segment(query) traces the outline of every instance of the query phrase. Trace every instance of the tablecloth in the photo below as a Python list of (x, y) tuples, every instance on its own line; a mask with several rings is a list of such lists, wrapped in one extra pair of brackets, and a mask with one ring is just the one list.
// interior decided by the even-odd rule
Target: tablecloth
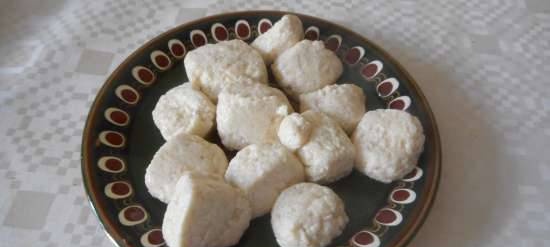
[(290, 10), (329, 19), (357, 31), (383, 47), (399, 60), (418, 82), (433, 108), (440, 129), (443, 147), (443, 170), (440, 188), (433, 210), (410, 246), (550, 246), (550, 99), (550, 2), (546, 0), (471, 0), (411, 1), (361, 0), (308, 1), (241, 0), (235, 1), (125, 0), (70, 1), (66, 0), (0, 0), (0, 149), (0, 246), (112, 246), (90, 208), (83, 188), (80, 171), (80, 142), (86, 115), (98, 89), (112, 70), (135, 49), (156, 35), (178, 24), (207, 15), (235, 10), (256, 9)]

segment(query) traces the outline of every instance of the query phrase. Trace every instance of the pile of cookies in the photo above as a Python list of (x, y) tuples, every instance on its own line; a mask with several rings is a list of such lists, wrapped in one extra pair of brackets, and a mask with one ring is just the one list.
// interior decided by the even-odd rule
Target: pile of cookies
[[(350, 175), (353, 168), (375, 180), (386, 183), (399, 179), (414, 169), (424, 144), (423, 128), (417, 118), (404, 111), (385, 109), (366, 112), (366, 98), (362, 89), (350, 83), (336, 84), (343, 71), (341, 60), (320, 41), (305, 40), (301, 19), (292, 15), (285, 15), (266, 32), (257, 37), (250, 45), (240, 40), (233, 40), (204, 45), (188, 53), (183, 62), (189, 81), (172, 89), (160, 98), (152, 114), (155, 123), (166, 142), (156, 153), (146, 171), (145, 182), (151, 195), (168, 204), (162, 227), (164, 237), (168, 246), (217, 247), (230, 246), (237, 243), (253, 218), (271, 213), (271, 223), (279, 246), (323, 247), (327, 245), (344, 230), (348, 220), (343, 201), (326, 185)], [(224, 149), (238, 151), (229, 162), (221, 147), (203, 138), (216, 129)], [(268, 80), (268, 67), (276, 79), (273, 85)], [(295, 110), (289, 100), (299, 103)]]

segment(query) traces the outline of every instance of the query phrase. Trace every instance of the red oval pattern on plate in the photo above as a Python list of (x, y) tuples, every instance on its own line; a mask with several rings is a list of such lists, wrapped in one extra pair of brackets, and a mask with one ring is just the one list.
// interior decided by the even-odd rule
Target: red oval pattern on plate
[(395, 201), (403, 201), (407, 200), (410, 196), (410, 193), (406, 190), (396, 190), (392, 195), (392, 199)]
[(147, 239), (149, 243), (155, 245), (159, 245), (164, 243), (163, 235), (161, 230), (153, 230), (148, 234)]
[(387, 209), (383, 209), (379, 211), (378, 212), (374, 218), (377, 221), (382, 224), (386, 224), (387, 225), (392, 223), (396, 221), (398, 216), (391, 210)]
[(105, 109), (104, 115), (107, 120), (112, 124), (118, 126), (126, 126), (129, 122), (129, 117), (127, 113), (123, 111), (118, 108), (112, 107)]
[(165, 56), (160, 55), (155, 57), (155, 62), (161, 67), (168, 67), (166, 66), (170, 65), (170, 59)]
[(137, 100), (138, 96), (132, 91), (128, 89), (124, 89), (121, 91), (121, 95), (126, 101), (131, 102), (135, 102)]
[(365, 232), (361, 232), (354, 236), (354, 238), (355, 242), (361, 245), (366, 245), (370, 244), (374, 242), (374, 238), (371, 233)]
[(174, 58), (179, 59), (183, 58), (186, 52), (186, 48), (184, 44), (180, 40), (176, 39), (172, 39), (168, 41), (168, 45), (170, 52), (173, 56)]
[(194, 46), (195, 47), (197, 48), (206, 44), (207, 42), (206, 36), (203, 31), (199, 30), (194, 30), (192, 31), (191, 32), (191, 40)]
[(106, 196), (112, 199), (121, 199), (129, 197), (132, 193), (132, 189), (129, 183), (120, 181), (116, 181), (108, 184), (105, 187), (104, 192)]
[(258, 31), (261, 35), (262, 34), (268, 31), (272, 26), (272, 24), (270, 20), (265, 18), (263, 19), (261, 19), (258, 24)]
[(125, 183), (121, 182), (116, 182), (112, 184), (111, 191), (115, 194), (121, 196), (127, 195), (130, 191), (130, 187)]
[(360, 231), (353, 236), (350, 242), (351, 242), (351, 246), (366, 247), (377, 247), (380, 245), (380, 241), (378, 237), (374, 234), (372, 232), (366, 231)]
[(340, 46), (341, 42), (341, 37), (338, 35), (331, 35), (325, 42), (325, 47), (330, 50), (334, 51), (334, 52), (338, 50)]
[(376, 87), (376, 91), (378, 92), (378, 96), (383, 97), (387, 97), (393, 94), (399, 87), (399, 83), (396, 78), (391, 77), (379, 83), (378, 84)]
[(123, 214), (126, 220), (127, 219), (129, 221), (134, 221), (134, 222), (143, 220), (144, 219), (146, 215), (144, 211), (140, 208), (142, 207), (133, 206), (131, 206), (125, 209)]
[(397, 90), (399, 86), (399, 82), (394, 78), (393, 77), (391, 78), (386, 79), (378, 84), (376, 88), (379, 97), (387, 97), (391, 95)]
[(152, 229), (141, 236), (140, 240), (141, 244), (145, 247), (156, 247), (164, 245), (165, 241), (163, 237), (162, 232), (160, 229)]
[(389, 226), (395, 226), (400, 224), (402, 220), (402, 216), (400, 212), (396, 210), (388, 208), (384, 208), (380, 210), (379, 210), (376, 215), (375, 217), (375, 221), (382, 225)]
[(113, 158), (108, 158), (105, 162), (105, 166), (109, 169), (113, 171), (119, 171), (123, 169), (123, 165), (121, 161), (117, 159)]
[(389, 82), (382, 82), (378, 87), (378, 91), (381, 96), (385, 96), (389, 95), (392, 91), (393, 89), (393, 85)]
[(131, 87), (127, 85), (120, 85), (115, 89), (115, 93), (120, 99), (126, 103), (133, 105), (134, 105), (138, 102), (139, 98), (139, 96), (136, 90)]
[(364, 78), (368, 80), (372, 79), (380, 73), (383, 67), (383, 63), (377, 60), (376, 60), (369, 63), (362, 68), (360, 73), (361, 73)]
[(239, 24), (237, 27), (237, 32), (240, 38), (241, 37), (247, 37), (249, 34), (249, 30), (248, 26), (247, 26), (244, 24)]
[(173, 43), (170, 47), (170, 49), (173, 55), (179, 57), (179, 56), (183, 56), (185, 51), (184, 47), (180, 44), (176, 43)]
[(400, 110), (404, 109), (405, 105), (405, 103), (401, 100), (396, 100), (398, 101), (394, 101), (390, 103), (389, 108), (394, 109)]
[(110, 113), (110, 118), (115, 122), (121, 125), (125, 124), (128, 120), (128, 116), (124, 113), (122, 111), (114, 110)]
[[(141, 80), (145, 82), (152, 82), (152, 81), (154, 77), (153, 73), (150, 71), (145, 69), (141, 69), (139, 70), (138, 71), (138, 75)], [(168, 63), (167, 60), (166, 63)]]
[(129, 226), (133, 226), (141, 223), (145, 221), (148, 217), (146, 212), (145, 211), (142, 207), (137, 205), (132, 205), (134, 206), (129, 206), (121, 210), (118, 215), (119, 221), (124, 225)]
[(422, 168), (421, 170), (417, 165), (410, 173), (405, 176), (402, 180), (406, 182), (412, 182), (417, 180), (421, 178), (423, 174)]
[(344, 59), (346, 63), (353, 65), (354, 64), (358, 63), (363, 56), (364, 54), (364, 50), (362, 47), (356, 46), (357, 47), (352, 47), (347, 53)]
[(199, 47), (205, 44), (206, 43), (202, 36), (198, 35), (195, 35), (193, 38), (193, 45), (194, 43), (196, 47)]
[(357, 62), (360, 55), (360, 51), (358, 49), (354, 48), (353, 48), (349, 50), (345, 57), (345, 61), (349, 64), (353, 64)]
[(311, 40), (314, 41), (319, 39), (319, 29), (317, 27), (313, 26), (312, 26), (307, 29), (306, 28), (305, 35), (305, 39)]
[(392, 211), (387, 209), (382, 209), (376, 214), (375, 219), (379, 222), (385, 224), (390, 224), (396, 220), (397, 219), (397, 215)]
[(170, 59), (167, 54), (166, 54), (162, 51), (158, 50), (154, 50), (150, 55), (150, 58), (156, 68), (163, 71), (167, 70), (171, 67), (172, 63)]
[(240, 20), (236, 22), (235, 27), (236, 33), (235, 31), (236, 36), (240, 39), (246, 40), (246, 39), (250, 38), (251, 34), (250, 27), (249, 23), (245, 20)]
[(212, 37), (213, 37), (218, 41), (223, 41), (228, 39), (229, 38), (229, 34), (227, 33), (227, 29), (222, 24), (218, 23), (217, 23), (212, 26)]
[(106, 132), (105, 138), (109, 143), (115, 146), (119, 146), (123, 144), (124, 140), (123, 136), (121, 134), (114, 132), (108, 132), (107, 134)]
[(115, 131), (111, 131), (107, 130), (108, 131), (102, 131), (99, 135), (99, 141), (104, 144), (110, 147), (116, 148), (120, 148), (124, 146), (125, 144), (125, 140), (124, 136), (120, 133)]
[(137, 100), (137, 96), (133, 91), (126, 89), (124, 90), (122, 90), (121, 95), (122, 93), (122, 97), (128, 101), (132, 102), (136, 100)]
[(405, 188), (399, 188), (401, 189), (396, 189), (390, 193), (390, 199), (394, 202), (400, 204), (408, 204), (414, 202), (416, 198), (416, 194), (413, 190)]
[(416, 168), (414, 169), (403, 178), (404, 179), (411, 179), (415, 177), (418, 171)]
[(402, 96), (398, 97), (389, 102), (388, 107), (388, 108), (392, 109), (401, 110), (407, 110), (411, 103), (411, 101), (409, 97), (407, 96)]
[(364, 67), (361, 71), (362, 75), (368, 78), (371, 78), (376, 75), (377, 69), (378, 71), (378, 66), (375, 64), (368, 64), (368, 65)]
[(105, 156), (98, 159), (97, 163), (98, 167), (102, 170), (106, 172), (113, 173), (119, 173), (123, 171), (124, 171), (124, 164), (122, 160), (116, 157), (112, 156)]

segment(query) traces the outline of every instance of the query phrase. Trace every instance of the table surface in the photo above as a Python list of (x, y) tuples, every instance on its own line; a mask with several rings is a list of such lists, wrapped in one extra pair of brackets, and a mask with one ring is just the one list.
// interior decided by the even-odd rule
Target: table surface
[(290, 10), (329, 19), (361, 33), (384, 48), (401, 62), (418, 82), (430, 102), (439, 125), (443, 147), (443, 170), (440, 188), (433, 210), (411, 246), (550, 246), (550, 112), (550, 2), (546, 0), (520, 0), (372, 1), (350, 0), (328, 1), (263, 1), (259, 0), (219, 1), (207, 0), (193, 1), (171, 0), (166, 1), (102, 0), (93, 1), (35, 0), (4, 0), (0, 9), (0, 147), (0, 246), (107, 246), (112, 246), (89, 207), (83, 188), (80, 172), (80, 142), (85, 119), (96, 92), (110, 72), (135, 49), (158, 34), (178, 24), (207, 15), (235, 10), (256, 9)]

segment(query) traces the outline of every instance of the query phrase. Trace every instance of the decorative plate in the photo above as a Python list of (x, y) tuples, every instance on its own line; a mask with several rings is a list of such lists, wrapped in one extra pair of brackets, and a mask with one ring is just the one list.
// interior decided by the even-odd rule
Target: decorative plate
[[(211, 16), (181, 25), (158, 36), (141, 47), (126, 59), (111, 75), (100, 90), (91, 108), (83, 134), (82, 153), (82, 172), (85, 185), (91, 204), (109, 236), (118, 246), (161, 246), (165, 244), (160, 229), (166, 206), (148, 193), (144, 183), (145, 169), (156, 151), (164, 141), (152, 120), (151, 113), (159, 97), (171, 88), (188, 80), (181, 62), (188, 51), (205, 44), (231, 39), (241, 39), (248, 42), (267, 30), (285, 13), (273, 11), (248, 11)], [(403, 179), (390, 184), (379, 183), (357, 172), (329, 186), (344, 200), (350, 221), (342, 235), (334, 240), (331, 246), (403, 246), (408, 243), (424, 221), (435, 197), (440, 175), (441, 161), (440, 141), (436, 123), (429, 106), (418, 86), (407, 72), (383, 50), (363, 37), (345, 28), (318, 18), (297, 14), (303, 21), (306, 39), (321, 40), (343, 60), (344, 72), (338, 82), (352, 82), (363, 88), (368, 100), (368, 109), (391, 108), (407, 111), (418, 117), (424, 128), (426, 137), (425, 148), (414, 171)], [(277, 246), (268, 215), (252, 221), (238, 246)], [(215, 136), (209, 141), (217, 142)]]

